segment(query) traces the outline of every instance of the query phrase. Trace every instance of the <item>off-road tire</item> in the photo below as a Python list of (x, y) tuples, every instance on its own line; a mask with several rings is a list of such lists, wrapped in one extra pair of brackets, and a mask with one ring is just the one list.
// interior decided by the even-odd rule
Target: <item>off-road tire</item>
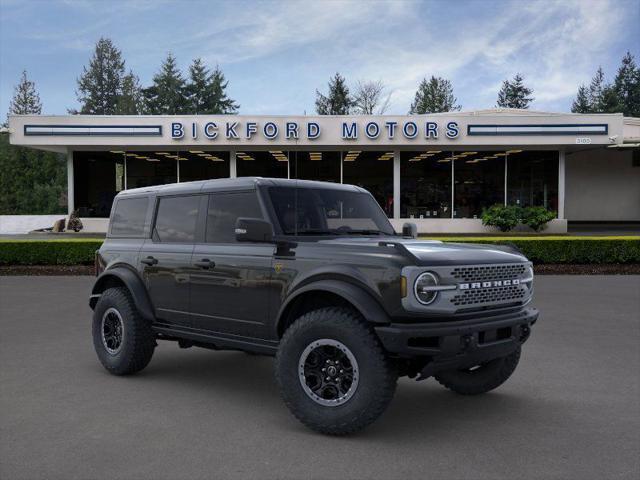
[[(141, 317), (128, 290), (124, 288), (110, 288), (103, 292), (96, 305), (94, 311), (92, 326), (93, 343), (98, 357), (103, 366), (111, 373), (115, 375), (126, 375), (135, 373), (145, 368), (151, 360), (156, 343), (149, 322)], [(102, 341), (102, 319), (105, 312), (112, 307), (121, 315), (124, 333), (122, 337), (122, 345), (117, 354), (110, 354)]]
[(519, 346), (516, 351), (504, 357), (498, 358), (490, 361), (473, 370), (455, 370), (440, 372), (434, 376), (439, 383), (450, 390), (459, 394), (466, 395), (475, 395), (488, 392), (500, 386), (510, 377), (517, 367), (521, 353), (521, 349)]
[[(394, 395), (398, 376), (394, 363), (388, 358), (371, 328), (367, 326), (358, 313), (345, 308), (330, 307), (316, 310), (305, 314), (297, 319), (284, 333), (276, 356), (275, 365), (276, 378), (284, 402), (296, 418), (309, 428), (321, 433), (331, 435), (345, 435), (359, 431), (373, 422), (384, 412)], [(321, 405), (312, 400), (302, 387), (299, 371), (299, 363), (304, 350), (316, 340), (331, 339), (340, 342), (349, 349), (357, 361), (359, 373), (358, 384), (352, 396), (343, 404), (332, 406)]]

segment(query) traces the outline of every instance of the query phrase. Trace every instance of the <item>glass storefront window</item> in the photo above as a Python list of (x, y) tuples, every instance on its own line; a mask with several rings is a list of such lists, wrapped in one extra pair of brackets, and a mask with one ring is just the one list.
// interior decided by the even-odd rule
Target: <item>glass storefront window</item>
[(389, 217), (393, 216), (393, 151), (365, 151), (353, 150), (351, 151), (343, 152), (343, 183), (356, 185), (366, 189), (372, 194)]
[(509, 205), (518, 205), (523, 207), (532, 206), (543, 206), (550, 210), (557, 211), (558, 205), (558, 151), (529, 151), (513, 150), (508, 152), (507, 181), (507, 200)]
[(229, 152), (218, 152), (202, 150), (192, 150), (190, 151), (181, 151), (174, 154), (177, 155), (179, 173), (178, 177), (180, 182), (184, 182), (222, 178), (228, 178), (230, 173), (229, 156)]
[(336, 151), (317, 151), (311, 152), (291, 151), (289, 154), (291, 165), (291, 178), (325, 181), (329, 182), (340, 183), (340, 169), (341, 153)]
[(452, 152), (431, 149), (422, 151), (408, 152), (401, 152), (401, 218), (451, 218), (451, 198)]
[(177, 153), (168, 151), (162, 152), (143, 151), (133, 152), (128, 151), (124, 154), (127, 158), (126, 163), (127, 180), (126, 184), (128, 189), (174, 183), (177, 181)]
[(124, 152), (113, 153), (109, 152), (85, 152), (74, 152), (74, 204), (81, 217), (109, 217), (110, 212), (114, 197), (120, 191), (124, 189)]
[(236, 168), (238, 177), (249, 177), (253, 176), (277, 178), (289, 178), (289, 171), (288, 152), (284, 151), (241, 151), (236, 153)]
[(504, 204), (505, 160), (506, 153), (502, 151), (462, 151), (453, 153), (454, 167), (454, 218), (480, 218), (483, 209), (496, 204)]

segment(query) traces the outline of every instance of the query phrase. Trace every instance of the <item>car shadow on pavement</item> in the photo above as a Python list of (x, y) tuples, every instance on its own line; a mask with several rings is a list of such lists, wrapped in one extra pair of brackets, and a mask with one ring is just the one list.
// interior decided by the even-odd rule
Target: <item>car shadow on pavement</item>
[[(503, 425), (508, 422), (513, 428), (529, 426), (534, 418), (547, 418), (550, 426), (562, 418), (567, 419), (567, 413), (562, 405), (550, 406), (547, 401), (543, 406), (530, 395), (514, 393), (514, 388), (508, 384), (492, 392), (478, 396), (463, 396), (452, 393), (431, 379), (421, 382), (404, 378), (399, 380), (396, 394), (388, 409), (379, 420), (364, 431), (350, 437), (354, 439), (375, 439), (379, 441), (409, 441), (417, 436), (424, 440), (442, 438), (443, 433), (456, 430), (457, 435), (477, 435), (483, 425), (490, 426)], [(196, 394), (213, 399), (231, 399), (235, 407), (251, 409), (258, 403), (262, 412), (273, 412), (273, 416), (265, 421), (278, 423), (271, 427), (294, 433), (315, 435), (289, 415), (289, 421), (283, 421), (288, 413), (278, 393), (273, 370), (273, 359), (269, 357), (249, 355), (241, 352), (218, 352), (196, 349), (173, 351), (171, 355), (156, 355), (146, 370), (135, 376), (137, 381), (155, 383), (173, 390), (178, 386), (183, 394)]]

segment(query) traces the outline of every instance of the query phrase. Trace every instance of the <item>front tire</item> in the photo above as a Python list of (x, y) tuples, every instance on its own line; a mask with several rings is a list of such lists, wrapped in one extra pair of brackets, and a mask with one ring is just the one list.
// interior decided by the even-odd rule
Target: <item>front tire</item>
[(504, 357), (498, 358), (469, 369), (454, 370), (441, 372), (434, 376), (439, 383), (450, 390), (463, 395), (474, 395), (486, 393), (502, 385), (513, 373), (518, 365), (521, 353), (521, 348), (519, 347), (514, 352)]
[(115, 375), (128, 375), (144, 369), (152, 358), (155, 346), (155, 338), (149, 323), (141, 317), (128, 290), (124, 288), (110, 288), (103, 292), (94, 309), (92, 328), (93, 344), (98, 357), (103, 366), (111, 373)]
[(285, 403), (295, 417), (308, 427), (320, 433), (332, 435), (345, 435), (361, 430), (377, 419), (387, 407), (394, 395), (398, 375), (393, 363), (389, 360), (371, 329), (366, 326), (358, 314), (349, 309), (331, 307), (312, 311), (298, 318), (284, 334), (277, 353), (275, 365), (276, 379)]

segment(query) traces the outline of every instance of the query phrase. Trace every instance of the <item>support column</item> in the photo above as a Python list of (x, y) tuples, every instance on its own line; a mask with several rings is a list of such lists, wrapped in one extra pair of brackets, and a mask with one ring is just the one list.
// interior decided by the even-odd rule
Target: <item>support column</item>
[(508, 154), (506, 154), (504, 158), (504, 206), (507, 206), (508, 198)]
[(229, 178), (235, 178), (237, 177), (236, 158), (236, 151), (231, 149), (230, 154), (230, 171)]
[(393, 160), (394, 161), (393, 166), (393, 219), (400, 219), (401, 178), (401, 174), (400, 151), (395, 149)]
[(559, 155), (558, 186), (558, 219), (565, 219), (565, 161), (566, 153), (564, 148), (559, 151)]
[(67, 178), (68, 214), (70, 215), (75, 209), (75, 203), (74, 180), (74, 173), (73, 152), (70, 148), (67, 151)]

